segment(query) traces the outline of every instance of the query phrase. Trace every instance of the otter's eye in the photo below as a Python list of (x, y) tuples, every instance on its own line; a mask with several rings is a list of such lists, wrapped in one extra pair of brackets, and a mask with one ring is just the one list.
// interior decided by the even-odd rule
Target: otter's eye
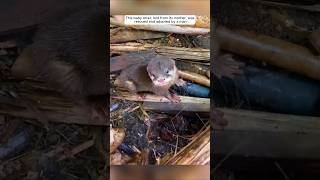
[(169, 74), (169, 70), (167, 70), (166, 73)]

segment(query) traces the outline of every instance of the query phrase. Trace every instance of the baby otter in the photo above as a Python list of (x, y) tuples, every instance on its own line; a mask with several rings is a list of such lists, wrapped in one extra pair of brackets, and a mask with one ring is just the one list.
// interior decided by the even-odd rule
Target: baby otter
[(146, 60), (138, 64), (132, 65), (127, 68), (121, 72), (120, 76), (116, 79), (115, 84), (121, 87), (123, 87), (135, 93), (140, 92), (152, 92), (157, 95), (164, 96), (172, 102), (180, 102), (180, 98), (173, 93), (169, 93), (169, 89), (173, 84), (181, 85), (179, 78), (178, 71), (174, 60), (164, 56), (158, 55), (149, 60)]
[(39, 28), (35, 35), (34, 43), (25, 49), (21, 56), (17, 60), (12, 69), (13, 75), (18, 78), (25, 78), (25, 76), (36, 76), (45, 81), (52, 88), (61, 92), (67, 97), (79, 103), (84, 104), (91, 103), (96, 104), (97, 100), (106, 105), (108, 88), (107, 85), (107, 45), (106, 41), (107, 37), (106, 21), (107, 23), (107, 14), (103, 9), (97, 8), (91, 8), (83, 9), (73, 13), (69, 13), (65, 16), (60, 16), (52, 21), (42, 24)]

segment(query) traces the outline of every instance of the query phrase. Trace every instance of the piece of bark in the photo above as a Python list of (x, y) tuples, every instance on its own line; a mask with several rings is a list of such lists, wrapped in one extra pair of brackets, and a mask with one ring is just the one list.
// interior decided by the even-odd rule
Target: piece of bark
[(192, 141), (171, 158), (161, 164), (165, 165), (208, 165), (210, 162), (210, 126), (207, 126), (204, 130), (194, 137)]
[(181, 77), (183, 79), (191, 81), (196, 83), (202, 85), (209, 87), (210, 87), (210, 79), (209, 79), (205, 76), (201, 75), (191, 72), (187, 71), (183, 71), (179, 70), (178, 73), (179, 73), (179, 77)]
[(110, 48), (111, 52), (134, 52), (147, 50), (154, 49), (158, 54), (162, 55), (167, 56), (174, 59), (185, 59), (196, 62), (200, 61), (205, 62), (210, 62), (210, 50), (208, 49), (192, 48), (174, 47), (164, 46), (159, 46), (151, 44), (131, 43), (125, 43), (121, 44), (110, 44)]
[(320, 80), (320, 62), (318, 58), (313, 55), (309, 50), (301, 46), (278, 39), (263, 35), (259, 35), (252, 33), (246, 31), (234, 32), (223, 27), (219, 27), (217, 30), (217, 35), (219, 39), (220, 45), (221, 48), (228, 51), (248, 57), (258, 61), (262, 61), (288, 70), (294, 72), (304, 75), (311, 78)]

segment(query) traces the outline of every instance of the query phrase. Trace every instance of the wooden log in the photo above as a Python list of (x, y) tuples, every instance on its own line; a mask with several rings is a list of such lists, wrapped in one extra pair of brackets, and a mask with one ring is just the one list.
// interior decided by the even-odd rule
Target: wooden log
[(218, 108), (218, 110), (222, 111), (226, 120), (227, 118), (228, 124), (224, 130), (238, 130), (243, 131), (276, 132), (303, 133), (320, 133), (320, 117), (300, 116), (295, 115), (283, 114), (264, 112), (244, 110), (239, 110), (223, 108)]
[(187, 71), (180, 71), (182, 70), (178, 71), (179, 75), (182, 79), (188, 80), (196, 83), (202, 85), (209, 87), (210, 87), (210, 79), (209, 79), (205, 76), (191, 72)]
[(121, 44), (110, 44), (110, 50), (114, 52), (130, 52), (143, 51), (147, 50), (154, 49), (158, 54), (167, 56), (174, 59), (185, 59), (197, 62), (200, 61), (209, 63), (210, 61), (210, 50), (208, 49), (192, 48), (174, 47), (164, 46), (159, 46), (151, 44), (131, 43), (125, 43)]
[(179, 70), (186, 71), (190, 71), (201, 75), (208, 76), (206, 75), (210, 74), (210, 66), (205, 65), (201, 64), (188, 61), (186, 61), (176, 60), (176, 64)]
[[(320, 142), (318, 141), (320, 132), (320, 117), (316, 117), (300, 116), (281, 114), (243, 110), (222, 109), (218, 109), (224, 112), (224, 116), (229, 122), (227, 126), (222, 130), (216, 130), (215, 137), (216, 141), (215, 148), (215, 153), (218, 154), (237, 156), (273, 158), (320, 158), (319, 150), (320, 146)], [(214, 130), (219, 128), (213, 126)]]
[(144, 108), (148, 110), (167, 111), (180, 111), (201, 112), (209, 112), (210, 110), (210, 99), (208, 98), (200, 98), (183, 96), (179, 96), (182, 102), (178, 103), (173, 103), (164, 97), (153, 95), (146, 94), (143, 100), (137, 95), (124, 93), (123, 94), (116, 96), (112, 96), (112, 98), (119, 99), (131, 100), (132, 101), (144, 101)]
[(314, 79), (320, 80), (320, 62), (318, 58), (313, 55), (309, 50), (301, 46), (278, 39), (263, 35), (259, 35), (252, 33), (244, 31), (236, 32), (231, 31), (223, 27), (218, 27), (217, 30), (217, 34), (220, 43), (220, 47), (225, 50), (248, 57), (255, 59), (253, 60), (261, 61), (286, 69), (290, 71), (298, 73)]
[[(74, 104), (55, 91), (48, 89), (43, 83), (31, 81), (26, 81), (25, 83), (21, 83), (17, 92), (19, 96), (25, 99), (32, 101), (36, 105), (39, 110), (48, 120), (52, 122), (69, 123), (75, 124), (96, 125), (100, 125), (104, 126), (108, 123), (104, 120), (94, 120), (90, 118), (90, 113), (88, 108), (77, 105)], [(0, 96), (0, 114), (5, 115), (9, 115), (15, 117), (20, 117), (28, 119), (38, 119), (37, 114), (28, 110), (19, 99), (16, 99), (3, 96)]]
[[(148, 102), (144, 102), (143, 104), (145, 109), (147, 110), (162, 111), (164, 112), (169, 111), (173, 111), (177, 112), (181, 111), (192, 112), (209, 112), (210, 110), (210, 103), (201, 104), (193, 103), (176, 103), (178, 104), (170, 103), (164, 103)], [(209, 99), (208, 100), (209, 102)]]

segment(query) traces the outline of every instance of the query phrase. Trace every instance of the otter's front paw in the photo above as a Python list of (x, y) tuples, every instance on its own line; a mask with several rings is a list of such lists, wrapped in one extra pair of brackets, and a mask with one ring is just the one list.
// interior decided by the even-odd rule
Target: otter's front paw
[(166, 98), (170, 100), (172, 102), (177, 103), (181, 102), (181, 101), (180, 97), (175, 94), (169, 94)]

